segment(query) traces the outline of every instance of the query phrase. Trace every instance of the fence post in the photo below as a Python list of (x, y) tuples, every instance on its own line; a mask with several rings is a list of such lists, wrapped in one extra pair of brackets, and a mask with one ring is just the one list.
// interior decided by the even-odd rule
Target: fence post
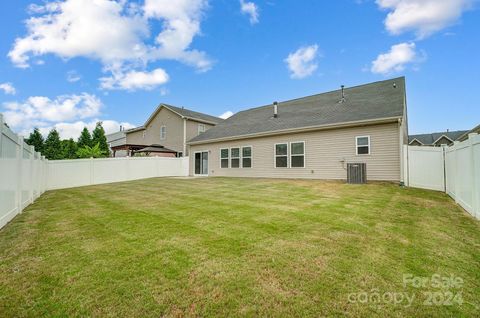
[(94, 161), (93, 157), (90, 157), (90, 185), (93, 185), (94, 179)]
[(0, 158), (2, 158), (3, 153), (3, 137), (4, 125), (3, 116), (0, 112)]
[(17, 193), (16, 197), (18, 206), (18, 213), (21, 213), (23, 209), (22, 202), (22, 189), (23, 177), (22, 173), (23, 157), (23, 136), (17, 135), (17, 142), (16, 140), (17, 148), (17, 172), (18, 177), (17, 188)]
[(459, 189), (458, 167), (458, 149), (457, 149), (460, 143), (459, 141), (454, 141), (453, 149), (454, 153), (453, 157), (454, 159), (454, 170), (453, 174), (455, 175), (454, 198), (456, 203), (459, 204), (459, 197), (458, 193)]
[(35, 153), (34, 146), (29, 146), (30, 150), (30, 180), (29, 193), (30, 203), (33, 203), (35, 199), (34, 196), (35, 173), (34, 161), (35, 159)]
[(472, 202), (473, 214), (475, 218), (480, 218), (480, 207), (479, 196), (478, 191), (480, 191), (479, 186), (479, 180), (477, 180), (478, 168), (475, 163), (476, 158), (475, 157), (475, 153), (474, 149), (476, 138), (477, 140), (478, 134), (476, 133), (470, 133), (468, 136), (470, 151), (471, 170), (472, 174)]

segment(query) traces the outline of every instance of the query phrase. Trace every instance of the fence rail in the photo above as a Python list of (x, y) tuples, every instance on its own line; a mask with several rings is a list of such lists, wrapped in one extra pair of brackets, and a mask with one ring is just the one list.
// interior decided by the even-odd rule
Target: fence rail
[(443, 147), (406, 146), (405, 157), (404, 159), (406, 163), (405, 178), (407, 186), (444, 191), (455, 200), (458, 204), (475, 217), (480, 219), (480, 135), (474, 133), (469, 135), (469, 138), (463, 142), (455, 142), (453, 146)]
[(23, 137), (17, 135), (4, 125), (3, 118), (0, 113), (0, 229), (22, 211), (25, 207), (34, 202), (46, 189), (46, 180), (47, 160), (39, 153), (34, 151), (33, 147), (28, 145), (24, 142)]

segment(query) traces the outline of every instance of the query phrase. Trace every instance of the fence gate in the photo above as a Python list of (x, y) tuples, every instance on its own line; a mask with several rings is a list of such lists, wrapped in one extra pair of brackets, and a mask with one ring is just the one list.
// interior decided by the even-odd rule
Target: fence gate
[(445, 172), (444, 161), (445, 151), (443, 147), (410, 146), (406, 146), (407, 150), (405, 153), (408, 159), (404, 162), (409, 162), (406, 166), (407, 172), (406, 176), (408, 185), (414, 187), (434, 190), (445, 191)]

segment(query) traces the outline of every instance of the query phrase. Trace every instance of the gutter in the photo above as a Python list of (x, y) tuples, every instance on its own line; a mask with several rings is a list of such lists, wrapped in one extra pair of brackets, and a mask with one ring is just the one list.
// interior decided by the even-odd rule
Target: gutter
[(196, 141), (191, 141), (186, 143), (189, 145), (195, 145), (218, 142), (225, 141), (239, 140), (249, 138), (254, 138), (268, 136), (280, 135), (289, 133), (310, 132), (310, 131), (325, 130), (340, 128), (354, 127), (368, 125), (388, 123), (397, 122), (402, 122), (402, 116), (397, 116), (395, 117), (390, 117), (379, 119), (368, 120), (347, 122), (342, 123), (330, 124), (315, 126), (310, 126), (298, 128), (292, 128), (288, 129), (257, 133), (234, 136)]

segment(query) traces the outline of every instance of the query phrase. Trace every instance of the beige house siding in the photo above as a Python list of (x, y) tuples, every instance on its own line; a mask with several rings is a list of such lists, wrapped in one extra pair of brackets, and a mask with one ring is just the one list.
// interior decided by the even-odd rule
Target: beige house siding
[(204, 123), (202, 123), (189, 119), (191, 120), (187, 120), (186, 133), (187, 138), (185, 139), (188, 141), (193, 138), (197, 136), (198, 136), (198, 126), (202, 124), (205, 126), (205, 131), (215, 126), (213, 125), (208, 124)]
[[(178, 152), (183, 152), (184, 137), (183, 130), (183, 119), (177, 114), (166, 108), (162, 108), (152, 121), (148, 125), (145, 130), (141, 130), (129, 133), (127, 133), (127, 144), (147, 145), (158, 144)], [(160, 137), (160, 129), (164, 124), (166, 127), (166, 137), (163, 141)], [(145, 137), (143, 136), (145, 131)]]
[[(194, 153), (200, 151), (209, 151), (209, 176), (249, 177), (288, 178), (337, 179), (346, 179), (347, 175), (346, 168), (346, 163), (353, 162), (367, 162), (367, 176), (368, 180), (400, 181), (401, 158), (400, 154), (401, 133), (402, 129), (399, 123), (386, 124), (298, 133), (255, 138), (190, 146), (190, 175), (194, 175)], [(274, 145), (277, 143), (305, 141), (305, 168), (274, 168)], [(224, 169), (220, 168), (220, 148), (252, 146), (253, 157), (252, 168), (230, 168)], [(370, 136), (370, 155), (356, 155), (356, 136)]]

